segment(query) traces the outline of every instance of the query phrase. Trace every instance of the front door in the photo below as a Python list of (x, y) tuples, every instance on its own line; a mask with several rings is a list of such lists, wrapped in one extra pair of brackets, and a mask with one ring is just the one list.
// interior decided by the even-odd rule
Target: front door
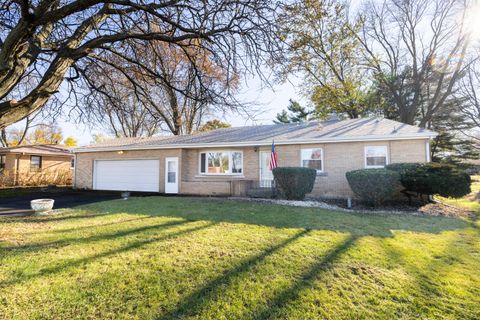
[(172, 194), (174, 194), (178, 193), (178, 158), (176, 157), (168, 157), (166, 158), (165, 169), (165, 193)]
[(261, 151), (259, 152), (260, 158), (260, 178), (259, 176), (260, 187), (271, 187), (272, 185), (273, 178), (273, 174), (269, 167), (269, 165), (271, 153), (270, 151)]

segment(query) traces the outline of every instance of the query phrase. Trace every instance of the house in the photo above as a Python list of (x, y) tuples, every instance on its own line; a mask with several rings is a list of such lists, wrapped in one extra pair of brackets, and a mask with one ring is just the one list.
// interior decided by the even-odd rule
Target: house
[(73, 172), (73, 154), (67, 147), (56, 145), (44, 145), (25, 145), (7, 148), (0, 148), (0, 186), (27, 185), (69, 184), (72, 180)]
[(277, 124), (219, 129), (208, 132), (182, 136), (118, 139), (75, 149), (76, 161), (74, 187), (82, 189), (156, 192), (169, 194), (220, 195), (243, 196), (250, 186), (268, 187), (274, 177), (268, 166), (273, 140), (275, 144), (279, 166), (305, 166), (315, 168), (317, 173), (313, 196), (324, 197), (347, 197), (353, 195), (345, 177), (347, 171), (363, 168), (380, 168), (390, 163), (407, 162), (430, 162), (430, 139), (437, 135), (432, 131), (386, 119), (366, 118), (338, 121), (312, 122), (296, 124)]

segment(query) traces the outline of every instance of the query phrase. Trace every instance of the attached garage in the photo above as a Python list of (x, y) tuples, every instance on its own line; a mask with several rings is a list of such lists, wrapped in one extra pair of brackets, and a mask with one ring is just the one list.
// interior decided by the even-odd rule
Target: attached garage
[(160, 180), (160, 164), (159, 160), (96, 160), (94, 164), (93, 185), (93, 189), (98, 190), (129, 191), (154, 192), (159, 192)]

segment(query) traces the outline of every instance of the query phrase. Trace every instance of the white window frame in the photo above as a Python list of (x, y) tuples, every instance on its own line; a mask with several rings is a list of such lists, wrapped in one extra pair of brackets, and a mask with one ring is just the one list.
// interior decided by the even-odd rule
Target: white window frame
[(386, 166), (380, 165), (368, 165), (367, 162), (367, 150), (370, 148), (381, 148), (385, 150), (386, 160), (386, 164), (387, 166), (390, 162), (389, 155), (389, 150), (388, 145), (371, 145), (369, 146), (365, 146), (364, 149), (364, 162), (365, 168), (383, 168)]
[[(321, 170), (316, 169), (317, 173), (323, 173), (325, 169), (324, 170), (325, 165), (324, 158), (324, 149), (320, 147), (317, 148), (304, 148), (300, 150), (300, 166), (303, 167), (303, 160), (304, 162), (303, 155), (304, 151), (308, 151), (308, 150), (313, 152), (313, 150), (321, 150)], [(310, 160), (312, 159), (307, 159)], [(306, 158), (305, 160), (307, 160)]]
[[(239, 150), (226, 150), (214, 150), (200, 151), (198, 155), (198, 171), (199, 175), (206, 176), (243, 176), (245, 168), (244, 167), (244, 155), (243, 151)], [(208, 173), (208, 153), (228, 153), (229, 161), (229, 167), (227, 173)], [(241, 153), (241, 168), (242, 172), (238, 173), (232, 173), (232, 166), (233, 162), (232, 155), (234, 153)], [(201, 168), (202, 164), (201, 162), (202, 158), (201, 155), (205, 153), (205, 168), (207, 172), (201, 172)]]

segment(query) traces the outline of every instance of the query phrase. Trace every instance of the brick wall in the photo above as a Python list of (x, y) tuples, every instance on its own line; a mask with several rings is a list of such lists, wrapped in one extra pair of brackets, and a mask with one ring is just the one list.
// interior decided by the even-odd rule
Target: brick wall
[[(221, 150), (238, 150), (243, 152), (243, 176), (207, 176), (199, 174), (199, 154), (206, 149), (175, 149), (153, 150), (125, 151), (122, 155), (115, 152), (83, 153), (77, 154), (76, 179), (76, 187), (92, 189), (93, 165), (94, 159), (160, 159), (160, 192), (164, 192), (164, 173), (165, 157), (179, 157), (180, 193), (187, 194), (222, 195), (228, 195), (235, 191), (240, 183), (230, 183), (234, 181), (259, 180), (259, 151), (270, 151), (270, 147), (221, 148)], [(319, 197), (345, 197), (353, 195), (344, 176), (347, 171), (364, 168), (364, 146), (384, 145), (388, 146), (390, 162), (425, 162), (427, 158), (426, 153), (426, 140), (406, 140), (404, 141), (366, 142), (301, 145), (276, 146), (279, 166), (301, 166), (301, 149), (316, 148), (323, 148), (324, 154), (324, 174), (317, 176), (314, 190), (312, 194)]]
[[(8, 176), (8, 179), (2, 180), (2, 184), (8, 185), (13, 184), (17, 176), (19, 185), (33, 185), (55, 183), (71, 183), (72, 178), (71, 159), (70, 157), (55, 156), (42, 156), (41, 170), (38, 172), (34, 172), (30, 170), (31, 155), (7, 154), (6, 161), (6, 166), (4, 176)], [(18, 173), (17, 170), (17, 162), (18, 164)]]
[[(182, 164), (182, 158), (183, 152), (179, 149), (165, 149), (163, 150), (145, 150), (125, 151), (121, 154), (115, 151), (109, 152), (79, 153), (76, 157), (75, 180), (74, 184), (76, 188), (85, 189), (93, 189), (93, 166), (95, 160), (115, 160), (154, 159), (160, 159), (160, 168), (159, 172), (160, 176), (160, 180), (159, 192), (164, 192), (165, 188), (165, 157), (179, 157), (179, 177), (183, 177)], [(179, 179), (179, 190), (182, 190), (182, 179)]]

